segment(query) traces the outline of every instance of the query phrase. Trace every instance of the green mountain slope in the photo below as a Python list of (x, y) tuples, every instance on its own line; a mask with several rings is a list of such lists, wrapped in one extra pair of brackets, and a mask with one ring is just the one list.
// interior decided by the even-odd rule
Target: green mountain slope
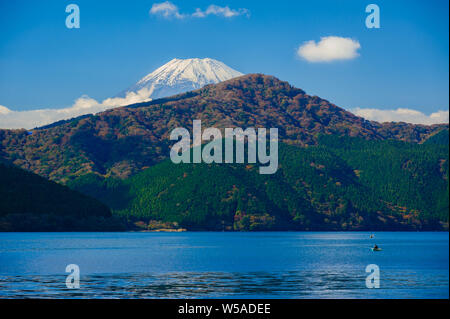
[(440, 131), (439, 131), (435, 134), (432, 135), (423, 143), (428, 144), (447, 145), (449, 145), (449, 131), (448, 129), (444, 129)]
[(69, 183), (70, 187), (91, 195), (108, 204), (115, 214), (126, 217), (146, 227), (156, 221), (162, 223), (168, 222), (188, 229), (199, 230), (347, 230), (376, 229), (393, 230), (405, 229), (436, 230), (448, 228), (448, 145), (406, 143), (397, 141), (368, 141), (364, 139), (323, 135), (318, 138), (318, 145), (305, 148), (280, 144), (279, 169), (275, 175), (259, 175), (257, 164), (174, 164), (168, 160), (147, 169), (128, 179), (106, 178), (91, 173)]
[(122, 225), (111, 216), (111, 212), (109, 208), (97, 200), (58, 184), (47, 180), (39, 176), (16, 167), (0, 163), (0, 231), (63, 231), (114, 230), (123, 229)]

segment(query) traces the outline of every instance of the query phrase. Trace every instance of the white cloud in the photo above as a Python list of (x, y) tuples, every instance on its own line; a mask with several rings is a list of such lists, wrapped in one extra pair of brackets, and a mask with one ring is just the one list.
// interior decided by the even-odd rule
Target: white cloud
[(350, 110), (354, 114), (369, 120), (372, 120), (380, 122), (404, 122), (416, 124), (424, 124), (428, 125), (444, 123), (449, 123), (449, 110), (444, 110), (438, 111), (427, 115), (419, 111), (405, 108), (399, 108), (395, 110), (383, 110), (372, 108), (357, 108)]
[(89, 114), (94, 114), (111, 108), (143, 102), (151, 100), (149, 97), (153, 91), (145, 88), (136, 93), (132, 92), (128, 93), (125, 98), (109, 98), (99, 102), (94, 99), (87, 96), (83, 96), (77, 99), (71, 107), (59, 109), (42, 109), (26, 111), (12, 111), (5, 107), (0, 105), (0, 128), (5, 129), (17, 129), (21, 128), (30, 129), (52, 123), (61, 120), (68, 119), (82, 115)]
[(231, 9), (228, 6), (222, 7), (215, 5), (211, 5), (204, 11), (200, 10), (202, 9), (197, 8), (195, 13), (192, 14), (193, 17), (202, 18), (209, 16), (207, 15), (212, 15), (221, 16), (227, 18), (243, 15), (249, 16), (249, 10), (244, 8), (241, 8), (237, 10)]
[(175, 18), (180, 19), (184, 17), (184, 15), (180, 14), (179, 11), (178, 7), (172, 3), (168, 1), (165, 2), (153, 4), (151, 9), (150, 10), (150, 14), (155, 15), (159, 15), (165, 18)]
[(206, 10), (202, 10), (198, 7), (195, 12), (191, 14), (186, 14), (180, 13), (179, 9), (176, 5), (169, 1), (153, 4), (150, 10), (150, 15), (157, 15), (167, 19), (174, 18), (178, 19), (182, 19), (187, 17), (200, 18), (204, 18), (210, 15), (221, 16), (221, 17), (230, 18), (237, 16), (244, 15), (249, 16), (249, 10), (244, 8), (237, 9), (232, 9), (227, 6), (222, 7), (215, 5), (209, 5)]
[(359, 56), (358, 51), (361, 47), (360, 43), (355, 39), (333, 36), (329, 36), (327, 37), (321, 37), (321, 40), (317, 43), (313, 40), (305, 42), (298, 48), (297, 53), (299, 56), (310, 62), (329, 62), (337, 60), (347, 60), (355, 58)]
[(7, 107), (0, 105), (0, 115), (5, 114), (7, 114), (11, 112), (12, 111), (7, 108)]

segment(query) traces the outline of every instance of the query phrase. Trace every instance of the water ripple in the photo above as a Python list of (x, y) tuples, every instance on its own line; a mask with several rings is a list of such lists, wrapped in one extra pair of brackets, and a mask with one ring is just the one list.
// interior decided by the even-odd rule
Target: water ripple
[(366, 289), (364, 276), (351, 276), (344, 273), (333, 272), (303, 271), (286, 272), (261, 272), (239, 273), (207, 272), (188, 272), (157, 274), (102, 274), (86, 276), (82, 276), (80, 289), (68, 289), (65, 285), (65, 275), (49, 276), (0, 276), (0, 297), (5, 298), (389, 298), (394, 289), (396, 298), (414, 298), (416, 289), (441, 288), (443, 294), (446, 288), (448, 297), (448, 277), (442, 276), (434, 276), (431, 280), (417, 276), (413, 273), (399, 275), (395, 273), (382, 279), (382, 289)]

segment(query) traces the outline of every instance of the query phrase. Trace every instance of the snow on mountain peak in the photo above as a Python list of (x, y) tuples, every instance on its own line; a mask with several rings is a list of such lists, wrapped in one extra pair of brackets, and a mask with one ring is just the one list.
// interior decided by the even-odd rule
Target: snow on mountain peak
[(155, 99), (165, 97), (193, 90), (198, 89), (208, 84), (213, 84), (228, 80), (235, 77), (241, 76), (243, 74), (231, 68), (219, 61), (210, 58), (198, 59), (200, 58), (184, 59), (177, 59), (175, 58), (144, 77), (123, 93), (120, 95), (125, 96), (132, 92), (136, 93), (144, 89), (151, 94), (148, 98)]

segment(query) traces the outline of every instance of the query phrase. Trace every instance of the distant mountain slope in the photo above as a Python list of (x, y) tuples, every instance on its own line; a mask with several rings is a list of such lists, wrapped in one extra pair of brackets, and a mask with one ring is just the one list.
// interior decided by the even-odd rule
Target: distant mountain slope
[(150, 99), (156, 99), (173, 95), (199, 89), (208, 84), (215, 84), (221, 82), (243, 75), (243, 74), (231, 68), (219, 61), (209, 58), (201, 59), (196, 58), (192, 59), (174, 59), (144, 77), (134, 85), (119, 95), (123, 97), (128, 93), (132, 92), (136, 93), (142, 90), (147, 90)]
[(424, 143), (427, 144), (448, 145), (449, 145), (449, 130), (447, 129), (443, 129), (445, 130), (440, 131), (437, 133), (430, 136)]
[(45, 179), (39, 176), (16, 167), (0, 163), (0, 231), (44, 231), (107, 230), (120, 229), (121, 225), (112, 216), (109, 208), (97, 200)]
[(24, 130), (0, 130), (0, 156), (21, 167), (53, 180), (65, 183), (76, 177), (93, 172), (107, 176), (128, 177), (167, 158), (170, 146), (169, 135), (172, 129), (179, 127), (191, 128), (193, 119), (201, 119), (204, 128), (213, 126), (218, 128), (231, 127), (279, 127), (280, 140), (286, 143), (303, 146), (316, 144), (318, 134), (360, 137), (369, 140), (380, 140), (393, 139), (414, 142), (422, 142), (429, 136), (444, 128), (448, 128), (448, 124), (428, 126), (403, 123), (380, 123), (368, 121), (354, 115), (321, 98), (308, 95), (303, 91), (273, 77), (257, 74), (243, 76), (214, 85), (208, 85), (201, 89), (172, 97), (110, 110), (91, 116), (85, 116), (41, 129), (37, 129), (31, 134)]
[(96, 197), (109, 205), (115, 213), (133, 220), (147, 223), (152, 220), (175, 223), (188, 229), (207, 230), (358, 230), (437, 230), (448, 229), (448, 146), (424, 145), (394, 141), (367, 141), (361, 138), (339, 137), (324, 135), (319, 138), (319, 145), (305, 148), (280, 144), (280, 168), (275, 175), (258, 175), (258, 165), (237, 164), (233, 165), (181, 164), (177, 165), (168, 160), (147, 169), (124, 181), (116, 178), (104, 179), (97, 175), (87, 175), (69, 183), (70, 187)]

